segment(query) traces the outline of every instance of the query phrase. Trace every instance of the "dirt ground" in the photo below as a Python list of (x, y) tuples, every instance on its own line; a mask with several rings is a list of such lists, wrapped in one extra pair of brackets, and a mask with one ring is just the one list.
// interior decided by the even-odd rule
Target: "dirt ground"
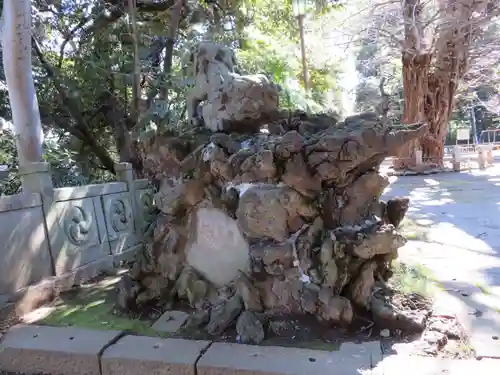
[[(174, 334), (159, 333), (150, 327), (161, 315), (164, 309), (154, 308), (146, 309), (130, 316), (118, 315), (113, 307), (116, 296), (115, 288), (120, 276), (98, 278), (91, 283), (62, 294), (51, 304), (23, 317), (26, 323), (56, 326), (74, 326), (91, 329), (104, 330), (122, 330), (134, 334), (152, 336), (210, 340), (228, 342), (238, 342), (239, 338), (234, 325), (219, 336), (211, 336), (203, 329), (182, 329)], [(354, 322), (348, 329), (322, 324), (312, 316), (294, 316), (286, 315), (263, 318), (266, 338), (261, 345), (284, 346), (334, 351), (344, 342), (358, 342), (380, 341), (384, 353), (393, 353), (398, 346), (407, 345), (417, 341), (420, 335), (405, 335), (394, 330), (389, 337), (382, 337), (381, 332), (385, 329), (372, 321), (368, 313), (357, 311)], [(406, 271), (397, 271), (394, 280), (407, 292), (416, 289), (422, 291), (427, 287), (422, 284), (420, 271), (410, 271), (418, 274), (418, 283), (412, 285), (408, 279), (413, 280), (411, 274)], [(471, 356), (463, 342), (454, 343), (450, 340), (448, 347), (438, 354), (448, 358), (466, 358)], [(179, 302), (170, 310), (179, 310), (189, 313), (193, 311), (188, 305)]]

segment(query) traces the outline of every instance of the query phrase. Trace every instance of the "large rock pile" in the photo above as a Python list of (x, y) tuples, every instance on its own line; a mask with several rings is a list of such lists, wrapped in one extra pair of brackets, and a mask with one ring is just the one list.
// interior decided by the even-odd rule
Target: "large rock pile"
[[(408, 199), (397, 199), (385, 203), (378, 200), (389, 181), (377, 171), (386, 156), (395, 155), (399, 145), (423, 134), (426, 127), (420, 126), (398, 131), (383, 127), (375, 114), (367, 113), (348, 118), (340, 124), (328, 116), (297, 116), (269, 125), (267, 132), (253, 135), (231, 134), (210, 134), (199, 128), (182, 135), (157, 137), (146, 145), (145, 167), (159, 184), (156, 202), (160, 211), (151, 241), (146, 250), (131, 266), (130, 275), (121, 281), (118, 305), (122, 308), (133, 309), (153, 302), (163, 307), (177, 299), (184, 300), (200, 311), (193, 315), (189, 324), (206, 324), (207, 331), (217, 335), (238, 319), (239, 331), (244, 332), (244, 326), (260, 324), (253, 313), (307, 313), (334, 324), (349, 324), (353, 318), (353, 306), (359, 306), (382, 318), (399, 320), (398, 312), (376, 297), (375, 283), (390, 278), (390, 265), (405, 240), (396, 230), (408, 207)], [(259, 341), (251, 337), (246, 341)]]

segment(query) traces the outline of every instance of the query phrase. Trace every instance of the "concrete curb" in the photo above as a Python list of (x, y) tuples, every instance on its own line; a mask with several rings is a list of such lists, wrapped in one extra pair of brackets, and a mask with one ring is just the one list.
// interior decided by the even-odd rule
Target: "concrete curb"
[(281, 347), (257, 346), (178, 339), (163, 339), (154, 337), (134, 336), (115, 331), (97, 331), (76, 328), (20, 325), (12, 328), (0, 345), (0, 370), (27, 374), (42, 373), (69, 375), (83, 374), (88, 375), (142, 375), (146, 374), (165, 375), (354, 375), (362, 374), (379, 375), (400, 374), (403, 365), (405, 373), (413, 371), (419, 375), (436, 375), (444, 372), (448, 375), (465, 374), (464, 369), (468, 369), (467, 374), (480, 368), (482, 375), (493, 374), (498, 361), (442, 361), (435, 358), (395, 356), (383, 358), (379, 342), (373, 342), (361, 344), (346, 343), (336, 352)]
[(102, 351), (120, 337), (123, 333), (116, 331), (91, 331), (72, 327), (63, 328), (44, 326), (19, 325), (14, 327), (9, 330), (0, 346), (0, 369), (12, 372), (18, 372), (27, 374), (42, 373), (73, 375), (81, 374), (100, 375), (100, 359)]

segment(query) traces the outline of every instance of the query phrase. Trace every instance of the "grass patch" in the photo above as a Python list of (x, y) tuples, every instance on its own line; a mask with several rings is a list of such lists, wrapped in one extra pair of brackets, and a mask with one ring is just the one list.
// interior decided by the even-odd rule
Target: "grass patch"
[(442, 288), (438, 280), (429, 269), (422, 265), (410, 265), (402, 263), (398, 261), (394, 261), (392, 265), (393, 275), (390, 280), (390, 284), (399, 292), (403, 294), (408, 294), (415, 293), (430, 298), (434, 296), (438, 289)]
[(306, 349), (327, 351), (330, 352), (339, 351), (342, 343), (336, 342), (328, 342), (321, 340), (309, 341), (291, 340), (272, 338), (266, 340), (261, 343), (262, 346), (276, 346), (297, 348)]
[(50, 314), (36, 323), (47, 325), (64, 327), (68, 326), (99, 330), (111, 330), (126, 331), (132, 333), (148, 336), (164, 336), (164, 334), (153, 330), (150, 326), (150, 322), (142, 320), (129, 318), (113, 314), (113, 303), (110, 298), (111, 293), (114, 288), (114, 284), (104, 284), (100, 283), (98, 284), (84, 287), (60, 296)]
[(480, 289), (481, 293), (483, 293), (485, 295), (491, 295), (492, 293), (488, 286), (480, 283), (476, 283), (475, 286)]
[(421, 241), (430, 242), (428, 228), (424, 226), (418, 225), (416, 221), (408, 218), (404, 218), (400, 225), (399, 230), (403, 236), (404, 236), (409, 240)]

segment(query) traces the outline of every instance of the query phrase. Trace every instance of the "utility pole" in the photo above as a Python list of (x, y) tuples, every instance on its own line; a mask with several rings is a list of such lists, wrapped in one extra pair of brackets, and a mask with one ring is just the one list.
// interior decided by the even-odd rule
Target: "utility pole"
[(309, 91), (309, 76), (307, 66), (307, 61), (305, 48), (304, 25), (304, 19), (306, 14), (306, 10), (307, 0), (292, 0), (292, 10), (294, 15), (297, 19), (299, 28), (300, 38), (301, 55), (304, 87), (307, 95)]
[(303, 78), (304, 84), (304, 88), (307, 94), (309, 91), (309, 77), (308, 72), (305, 45), (304, 31), (303, 22), (305, 15), (303, 14), (297, 16), (299, 28), (300, 36), (301, 56), (302, 62)]

